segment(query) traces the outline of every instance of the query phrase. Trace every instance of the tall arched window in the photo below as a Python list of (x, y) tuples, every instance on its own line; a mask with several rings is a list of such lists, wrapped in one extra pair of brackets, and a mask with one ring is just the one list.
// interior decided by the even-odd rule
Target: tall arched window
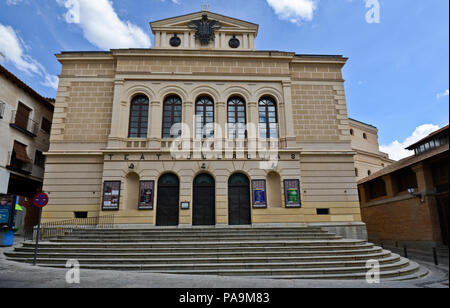
[(244, 100), (239, 97), (231, 97), (228, 102), (228, 138), (233, 139), (245, 139), (247, 131), (246, 130), (246, 108)]
[(275, 101), (269, 97), (263, 97), (259, 102), (259, 113), (260, 133), (260, 137), (267, 139), (278, 138), (278, 129), (277, 110)]
[(148, 130), (149, 103), (149, 99), (145, 96), (141, 95), (133, 98), (131, 102), (130, 112), (129, 131), (129, 138), (147, 138)]
[[(176, 138), (181, 136), (181, 130), (175, 131), (177, 132), (171, 132), (171, 128), (176, 124), (180, 124), (182, 120), (182, 103), (181, 99), (177, 96), (168, 96), (164, 102), (163, 117), (163, 127), (162, 131), (163, 135), (162, 138)], [(171, 133), (176, 133), (172, 135)]]
[(201, 139), (205, 139), (214, 138), (214, 103), (211, 98), (205, 96), (199, 98), (196, 103), (196, 138)]

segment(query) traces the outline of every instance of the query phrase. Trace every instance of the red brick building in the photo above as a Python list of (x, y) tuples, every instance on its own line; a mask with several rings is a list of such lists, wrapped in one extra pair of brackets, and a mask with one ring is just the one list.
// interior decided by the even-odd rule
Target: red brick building
[(367, 225), (369, 239), (376, 241), (386, 241), (407, 242), (408, 244), (431, 245), (441, 244), (448, 245), (449, 171), (449, 127), (446, 126), (407, 148), (414, 151), (415, 155), (404, 159), (358, 182), (358, 190), (360, 195), (362, 218)]

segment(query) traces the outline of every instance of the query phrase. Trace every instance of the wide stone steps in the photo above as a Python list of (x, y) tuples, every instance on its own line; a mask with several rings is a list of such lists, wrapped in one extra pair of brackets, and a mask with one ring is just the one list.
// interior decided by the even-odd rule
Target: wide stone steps
[[(363, 240), (348, 240), (317, 228), (248, 228), (195, 228), (189, 229), (167, 228), (159, 228), (140, 230), (80, 230), (40, 243), (37, 261), (39, 266), (64, 268), (69, 259), (76, 259), (84, 269), (132, 271), (140, 271), (171, 274), (264, 277), (283, 279), (290, 277), (297, 279), (311, 278), (316, 279), (364, 279), (368, 270), (366, 266), (369, 259), (379, 261), (382, 277), (414, 277), (419, 271), (419, 267), (408, 260)], [(5, 254), (9, 260), (32, 264), (34, 255), (34, 243), (30, 241)]]
[[(317, 258), (313, 260), (281, 260), (284, 262), (267, 262), (267, 259), (263, 262), (251, 262), (251, 260), (236, 259), (232, 260), (209, 260), (209, 262), (200, 262), (206, 260), (185, 260), (188, 262), (172, 262), (161, 260), (163, 262), (155, 262), (155, 260), (126, 260), (108, 259), (98, 260), (94, 259), (86, 260), (81, 259), (77, 260), (82, 268), (91, 269), (104, 269), (105, 266), (122, 270), (128, 269), (155, 270), (166, 273), (181, 270), (189, 271), (200, 270), (206, 270), (220, 271), (230, 269), (270, 269), (274, 270), (283, 269), (291, 269), (304, 268), (308, 269), (317, 268), (337, 268), (343, 265), (341, 261), (327, 261)], [(400, 261), (400, 256), (396, 255), (389, 255), (378, 255), (375, 259), (382, 265), (394, 264)], [(67, 259), (50, 259), (38, 258), (38, 265), (56, 265), (62, 267), (66, 265)], [(344, 263), (343, 268), (352, 267), (364, 267), (366, 263), (365, 259), (359, 260), (353, 258)], [(33, 262), (31, 258), (25, 262)], [(170, 263), (170, 269), (166, 268)]]
[(93, 238), (95, 237), (87, 238), (69, 238), (61, 237), (50, 241), (57, 242), (76, 243), (82, 241), (88, 241), (92, 243), (99, 242), (99, 243), (106, 242), (110, 242), (119, 243), (123, 242), (130, 243), (145, 243), (166, 241), (175, 242), (186, 242), (190, 241), (195, 242), (199, 241), (206, 242), (228, 242), (231, 240), (243, 241), (252, 240), (256, 241), (261, 240), (308, 240), (321, 239), (330, 240), (340, 238), (333, 235), (325, 235), (319, 234), (321, 235), (288, 236), (272, 236), (250, 237), (245, 237), (241, 236), (237, 237), (229, 237), (231, 238), (214, 236), (196, 237), (181, 236), (175, 237), (172, 236), (151, 238), (147, 237), (105, 237)]
[[(375, 254), (381, 253), (382, 249), (378, 247), (374, 247), (369, 249), (347, 250), (305, 251), (294, 251), (290, 250), (280, 251), (243, 251), (239, 252), (231, 251), (201, 252), (188, 252), (156, 253), (151, 251), (147, 252), (140, 252), (132, 251), (124, 252), (120, 250), (107, 253), (101, 250), (94, 250), (81, 252), (75, 249), (63, 251), (55, 249), (51, 250), (39, 249), (38, 256), (42, 258), (50, 258), (54, 257), (58, 258), (83, 259), (106, 259), (110, 258), (121, 259), (132, 259), (153, 258), (176, 259), (188, 258), (194, 256), (198, 258), (214, 258), (227, 257), (231, 258), (235, 257), (244, 258), (270, 258), (272, 259), (280, 257), (317, 257), (326, 258), (330, 256), (334, 258), (349, 258), (355, 256), (360, 256), (369, 257)], [(25, 249), (21, 248), (11, 253), (5, 253), (6, 256), (13, 258), (29, 258), (34, 256), (34, 248)]]
[[(59, 247), (70, 248), (96, 248), (98, 249), (113, 248), (182, 248), (186, 249), (193, 248), (203, 248), (218, 249), (224, 247), (235, 248), (260, 247), (264, 247), (268, 249), (283, 247), (294, 247), (333, 246), (354, 246), (365, 243), (367, 241), (359, 240), (347, 240), (343, 239), (331, 240), (294, 240), (256, 241), (239, 241), (191, 242), (170, 241), (166, 242), (160, 239), (158, 242), (87, 242), (63, 242), (55, 241), (40, 243), (38, 247), (47, 248), (55, 248)], [(30, 246), (35, 245), (31, 242), (23, 244)]]
[[(341, 255), (335, 256), (331, 255), (323, 256), (271, 256), (269, 259), (266, 255), (258, 256), (234, 256), (236, 255), (227, 256), (222, 254), (214, 256), (209, 255), (205, 256), (197, 255), (193, 257), (184, 256), (166, 258), (159, 256), (154, 256), (142, 254), (140, 255), (88, 255), (74, 254), (70, 255), (64, 254), (39, 254), (37, 259), (40, 264), (51, 264), (66, 263), (68, 259), (77, 259), (82, 264), (131, 264), (135, 263), (142, 264), (191, 264), (214, 263), (266, 263), (289, 262), (311, 262), (332, 261), (348, 261), (374, 259), (380, 260), (384, 258), (388, 258), (391, 255), (389, 251), (383, 251), (374, 253), (358, 255)], [(28, 262), (33, 262), (33, 254), (29, 253), (25, 254), (21, 253), (12, 254), (5, 254), (15, 261)]]

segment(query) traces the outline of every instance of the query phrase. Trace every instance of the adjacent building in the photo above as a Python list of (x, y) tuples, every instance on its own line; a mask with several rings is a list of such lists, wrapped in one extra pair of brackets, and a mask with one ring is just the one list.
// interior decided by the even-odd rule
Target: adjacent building
[(356, 181), (354, 160), (342, 70), (348, 58), (338, 55), (306, 55), (280, 51), (261, 51), (254, 49), (259, 27), (255, 24), (210, 12), (204, 11), (150, 23), (155, 39), (153, 49), (118, 49), (101, 52), (62, 52), (56, 56), (62, 65), (43, 189), (50, 194), (50, 202), (43, 212), (44, 221), (100, 216), (113, 213), (117, 224), (125, 226), (167, 226), (292, 224), (319, 225), (348, 237), (364, 238), (366, 234), (361, 218)]
[[(42, 190), (45, 162), (45, 154), (49, 149), (50, 134), (54, 108), (54, 100), (43, 97), (20, 80), (0, 64), (0, 190), (0, 194), (13, 194), (21, 196), (21, 205), (31, 204), (30, 200), (37, 192)], [(31, 217), (30, 226), (35, 222)]]
[(409, 245), (426, 246), (443, 244), (448, 245), (449, 191), (449, 127), (446, 126), (407, 148), (415, 153), (414, 155), (394, 163), (388, 167), (358, 182), (358, 187), (361, 199), (361, 208), (363, 220), (367, 225), (369, 239), (376, 241), (383, 241), (404, 242)]
[(388, 154), (380, 151), (378, 139), (378, 129), (371, 125), (350, 118), (350, 130), (352, 149), (356, 152), (355, 159), (355, 174), (357, 178), (357, 181), (361, 180), (392, 164), (395, 161), (390, 159)]

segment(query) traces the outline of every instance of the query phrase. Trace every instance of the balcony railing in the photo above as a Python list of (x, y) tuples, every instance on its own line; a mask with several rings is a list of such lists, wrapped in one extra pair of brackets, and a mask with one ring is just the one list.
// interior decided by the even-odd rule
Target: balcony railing
[(7, 153), (9, 158), (10, 158), (9, 163), (9, 165), (7, 165), (7, 169), (18, 172), (23, 174), (27, 174), (28, 175), (32, 173), (33, 169), (33, 162), (27, 163), (20, 160), (19, 160), (15, 157), (15, 153), (12, 151)]
[(11, 119), (10, 126), (17, 129), (30, 136), (35, 137), (36, 137), (39, 129), (39, 123), (36, 122), (29, 118), (28, 115), (24, 115), (16, 111), (13, 111), (11, 115)]

